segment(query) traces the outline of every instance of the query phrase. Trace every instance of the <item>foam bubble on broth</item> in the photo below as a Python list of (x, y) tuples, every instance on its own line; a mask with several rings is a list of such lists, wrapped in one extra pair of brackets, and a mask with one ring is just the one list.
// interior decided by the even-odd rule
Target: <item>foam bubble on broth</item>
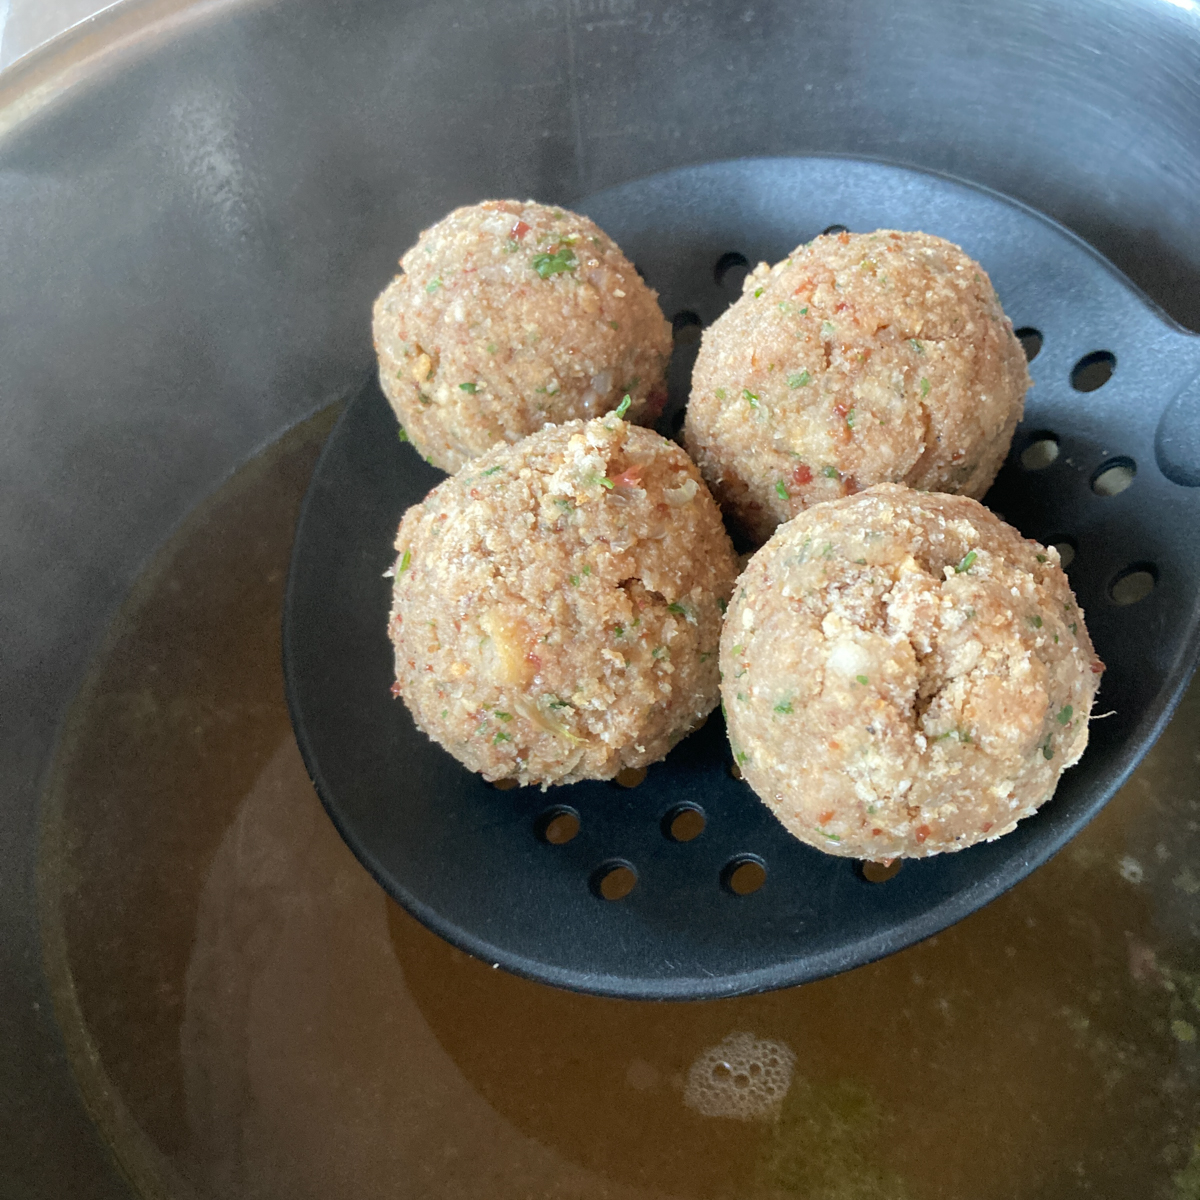
[(749, 1032), (735, 1031), (700, 1055), (689, 1069), (683, 1097), (685, 1104), (704, 1116), (723, 1117), (745, 1121), (772, 1120), (778, 1116), (792, 1081), (795, 1055), (785, 1044), (767, 1039), (759, 1039)]

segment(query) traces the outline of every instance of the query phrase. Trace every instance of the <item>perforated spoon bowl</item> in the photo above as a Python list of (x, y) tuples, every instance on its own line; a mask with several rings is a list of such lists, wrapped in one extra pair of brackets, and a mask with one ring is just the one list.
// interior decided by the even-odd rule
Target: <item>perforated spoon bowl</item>
[(347, 407), (316, 468), (297, 530), (284, 613), (285, 683), (297, 739), (321, 800), (350, 847), (386, 890), (425, 924), (467, 952), (522, 975), (581, 991), (636, 998), (697, 999), (779, 988), (826, 976), (886, 955), (949, 926), (1013, 885), (1067, 842), (1113, 795), (1162, 730), (1194, 668), (1200, 646), (1200, 339), (1177, 327), (1085, 243), (1029, 208), (960, 181), (878, 162), (812, 157), (721, 162), (656, 175), (572, 203), (614, 237), (656, 290), (678, 333), (665, 426), (678, 425), (699, 330), (737, 296), (744, 266), (785, 257), (796, 245), (832, 227), (920, 229), (955, 241), (985, 266), (1031, 358), (1032, 389), (1009, 458), (986, 502), (1026, 535), (1059, 546), (1105, 671), (1089, 748), (1043, 809), (1002, 840), (907, 864), (883, 881), (848, 859), (826, 856), (792, 839), (734, 774), (719, 712), (631, 788), (611, 782), (504, 791), (471, 774), (415, 729), (402, 703), (391, 698), (392, 654), (386, 631), (393, 539), (401, 514), (444, 477), (397, 439), (395, 419), (374, 382)]

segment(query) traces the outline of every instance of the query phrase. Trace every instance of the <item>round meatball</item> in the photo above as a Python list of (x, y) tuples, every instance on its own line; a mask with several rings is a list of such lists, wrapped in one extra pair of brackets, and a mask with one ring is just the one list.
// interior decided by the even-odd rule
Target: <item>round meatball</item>
[(413, 444), (433, 465), (452, 472), (499, 442), (513, 443), (547, 424), (604, 415), (630, 395), (629, 419), (650, 425), (660, 414), (666, 398), (665, 371), (672, 347), (671, 332), (656, 299), (614, 242), (586, 217), (531, 202), (491, 201), (458, 209), (423, 233), (401, 260), (402, 271), (374, 303), (373, 328), (382, 388)]
[(725, 511), (749, 540), (761, 544), (779, 524), (810, 506), (887, 481), (981, 498), (1005, 459), (1030, 381), (1023, 351), (984, 270), (952, 243), (926, 234), (882, 230), (871, 234), (819, 236), (773, 268), (762, 262), (745, 280), (743, 296), (706, 330), (694, 369), (684, 442)]
[(498, 445), (439, 486), (405, 515), (399, 529), (390, 635), (395, 648), (396, 694), (404, 697), (418, 726), (466, 766), (492, 780), (506, 778), (543, 785), (612, 777), (622, 769), (656, 762), (716, 706), (719, 696), (717, 653), (722, 610), (737, 574), (737, 561), (717, 507), (683, 450), (655, 433), (611, 417), (547, 427), (512, 447)]
[(1055, 550), (1027, 540), (974, 500), (883, 484), (850, 498), (816, 506), (787, 523), (758, 551), (737, 583), (721, 641), (722, 690), (731, 742), (745, 778), (792, 834), (827, 852), (870, 860), (929, 855), (1000, 837), (1051, 797), (1062, 770), (1078, 761), (1087, 743), (1087, 723), (1102, 669)]

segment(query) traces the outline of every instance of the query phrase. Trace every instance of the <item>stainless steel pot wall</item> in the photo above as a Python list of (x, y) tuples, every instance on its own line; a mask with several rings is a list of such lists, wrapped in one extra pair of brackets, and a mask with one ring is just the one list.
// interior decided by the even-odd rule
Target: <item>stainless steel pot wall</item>
[(242, 460), (299, 418), (352, 388), (370, 367), (368, 304), (418, 230), (456, 204), (495, 194), (565, 200), (668, 167), (728, 157), (822, 152), (879, 157), (956, 174), (1023, 200), (1081, 233), (1183, 324), (1200, 330), (1200, 12), (1193, 0), (1068, 3), (656, 3), (619, 0), (294, 3), (135, 4), (71, 34), (13, 71), (0, 89), (0, 481), (4, 651), (0, 664), (0, 1063), (0, 1193), (24, 1196), (116, 1196), (128, 1193), (82, 1109), (55, 1028), (40, 965), (35, 876), (39, 797), (62, 718), (106, 626), (142, 564), (178, 521)]

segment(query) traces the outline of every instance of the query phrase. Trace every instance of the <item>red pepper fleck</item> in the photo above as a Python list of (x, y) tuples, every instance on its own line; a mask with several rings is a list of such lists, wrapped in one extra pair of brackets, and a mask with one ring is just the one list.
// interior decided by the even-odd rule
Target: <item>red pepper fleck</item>
[(871, 830), (872, 836), (880, 836), (883, 832), (881, 828), (876, 827)]
[(986, 834), (992, 829), (995, 823), (988, 821), (983, 824), (981, 831)]
[(472, 487), (469, 492), (470, 497), (473, 499), (480, 499), (480, 493), (478, 489), (474, 487)]
[(1103, 663), (1097, 662), (1092, 665), (1092, 673), (1099, 674), (1105, 669)]
[(798, 463), (794, 468), (792, 472), (792, 479), (795, 484), (799, 486), (803, 486), (809, 484), (813, 478), (812, 469), (806, 463)]
[(518, 220), (512, 228), (511, 233), (512, 238), (516, 240), (521, 240), (531, 227), (522, 220)]
[(922, 825), (915, 830), (915, 839), (918, 844), (923, 844), (931, 832), (930, 826)]
[(627, 469), (616, 476), (612, 477), (612, 481), (615, 487), (636, 487), (641, 486), (643, 467), (635, 465)]
[(853, 431), (847, 420), (850, 410), (850, 406), (840, 402), (833, 406), (832, 412), (837, 421), (838, 432), (843, 442), (850, 442)]
[(534, 667), (535, 671), (539, 670), (542, 664), (542, 660), (537, 654), (530, 650), (525, 656), (525, 661), (529, 662)]
[(645, 403), (645, 419), (648, 424), (658, 419), (666, 405), (668, 398), (668, 393), (665, 387), (654, 387), (648, 394)]
[(847, 496), (856, 494), (859, 490), (855, 477), (851, 473), (842, 477), (840, 481), (841, 489), (841, 495)]
[(834, 810), (829, 810), (819, 815), (818, 820), (819, 824), (825, 824), (834, 818)]
[(402, 692), (401, 685), (398, 680), (392, 683), (390, 691), (392, 698), (397, 698), (401, 696)]
[(846, 245), (850, 242), (850, 236), (848, 232), (843, 232), (838, 235), (839, 244)]

